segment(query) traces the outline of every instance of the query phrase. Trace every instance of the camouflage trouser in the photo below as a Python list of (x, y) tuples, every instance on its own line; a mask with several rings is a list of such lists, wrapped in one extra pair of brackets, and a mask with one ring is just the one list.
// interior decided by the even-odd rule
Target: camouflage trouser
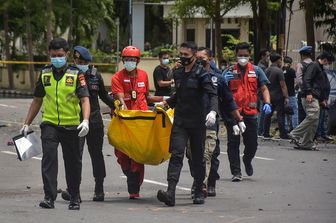
[[(207, 184), (210, 172), (211, 166), (211, 162), (212, 156), (216, 146), (217, 134), (216, 130), (206, 130), (205, 148), (204, 153), (205, 168), (205, 172), (204, 185), (207, 186)], [(187, 156), (190, 161), (192, 161), (191, 151), (190, 148), (190, 144), (188, 140), (187, 146), (186, 153), (187, 151)]]

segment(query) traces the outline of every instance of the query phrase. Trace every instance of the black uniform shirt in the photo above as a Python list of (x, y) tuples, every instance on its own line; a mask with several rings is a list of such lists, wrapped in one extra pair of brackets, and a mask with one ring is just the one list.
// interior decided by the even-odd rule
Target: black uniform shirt
[(290, 97), (295, 96), (295, 82), (296, 74), (294, 69), (292, 68), (283, 68), (283, 72), (285, 77), (286, 84), (288, 92), (288, 96)]
[(164, 87), (160, 87), (158, 83), (160, 81), (169, 81), (172, 79), (168, 77), (168, 72), (169, 74), (170, 68), (168, 67), (163, 67), (160, 65), (156, 67), (153, 73), (154, 83), (156, 91), (155, 94), (157, 96), (170, 96), (171, 94), (171, 87), (169, 86)]
[(167, 101), (170, 107), (175, 108), (174, 119), (174, 124), (181, 125), (187, 128), (201, 126), (205, 126), (205, 118), (206, 116), (204, 106), (204, 94), (209, 94), (209, 102), (210, 110), (216, 111), (218, 114), (218, 102), (217, 93), (215, 88), (212, 83), (211, 78), (209, 74), (201, 65), (195, 64), (190, 72), (186, 73), (183, 67), (176, 69), (173, 74), (174, 76), (176, 91)]
[(85, 74), (86, 83), (87, 83), (90, 95), (90, 106), (91, 110), (89, 122), (90, 123), (90, 127), (102, 127), (103, 123), (102, 118), (100, 111), (100, 109), (98, 97), (107, 105), (111, 108), (113, 109), (114, 107), (114, 102), (113, 97), (109, 95), (105, 88), (104, 82), (102, 77), (100, 73), (98, 73), (96, 68), (90, 66), (90, 68)]

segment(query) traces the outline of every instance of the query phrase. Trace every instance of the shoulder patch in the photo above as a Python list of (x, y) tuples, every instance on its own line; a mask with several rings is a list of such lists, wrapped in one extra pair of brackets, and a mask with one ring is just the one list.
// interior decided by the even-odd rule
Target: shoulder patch
[(84, 87), (82, 86), (86, 86), (86, 82), (84, 74), (80, 74), (78, 77), (80, 85), (80, 86)]

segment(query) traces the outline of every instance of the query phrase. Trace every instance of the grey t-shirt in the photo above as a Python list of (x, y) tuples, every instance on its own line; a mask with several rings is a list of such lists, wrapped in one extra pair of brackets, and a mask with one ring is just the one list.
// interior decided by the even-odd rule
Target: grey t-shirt
[(268, 85), (271, 98), (271, 101), (279, 100), (283, 98), (283, 94), (281, 88), (280, 81), (285, 81), (285, 78), (282, 69), (280, 68), (276, 65), (271, 65), (270, 67), (266, 69), (266, 75), (268, 78), (270, 82), (269, 87)]

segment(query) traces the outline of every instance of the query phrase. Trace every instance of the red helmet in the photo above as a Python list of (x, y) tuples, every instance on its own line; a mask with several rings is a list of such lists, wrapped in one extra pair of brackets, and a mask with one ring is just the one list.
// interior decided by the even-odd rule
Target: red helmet
[(140, 51), (137, 47), (133, 46), (128, 46), (124, 48), (122, 52), (122, 57), (135, 57), (140, 58)]

